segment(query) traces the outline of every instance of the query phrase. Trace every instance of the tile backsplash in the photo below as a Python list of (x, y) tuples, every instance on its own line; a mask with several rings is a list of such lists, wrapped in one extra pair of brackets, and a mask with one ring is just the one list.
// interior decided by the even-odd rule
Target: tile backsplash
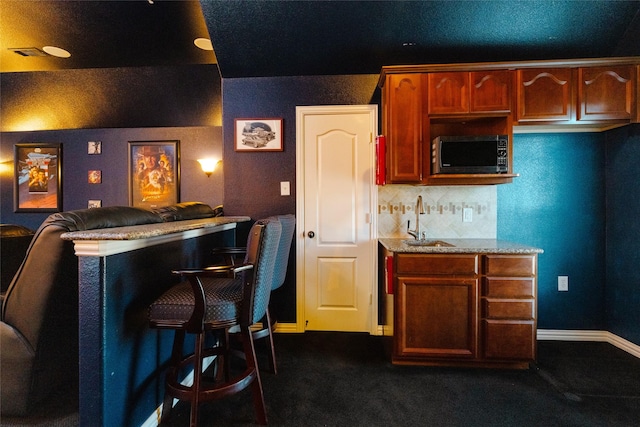
[[(401, 185), (388, 185), (378, 187), (378, 238), (411, 238), (407, 233), (407, 222), (410, 221), (410, 229), (415, 229), (415, 212), (417, 197), (422, 194), (424, 214), (420, 215), (420, 229), (427, 232), (427, 238), (496, 238), (497, 232), (497, 191), (496, 186), (423, 186)], [(472, 208), (472, 222), (463, 222), (463, 208)]]

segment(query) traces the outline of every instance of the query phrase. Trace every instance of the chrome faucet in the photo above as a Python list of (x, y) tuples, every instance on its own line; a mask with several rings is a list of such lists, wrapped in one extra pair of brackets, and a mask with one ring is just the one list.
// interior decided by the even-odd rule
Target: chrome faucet
[(420, 229), (419, 215), (424, 214), (424, 209), (423, 204), (422, 197), (420, 194), (417, 199), (415, 210), (416, 214), (416, 221), (415, 230), (410, 230), (410, 220), (408, 221), (407, 226), (407, 233), (412, 236), (417, 240), (421, 240), (426, 238), (426, 232), (421, 232)]

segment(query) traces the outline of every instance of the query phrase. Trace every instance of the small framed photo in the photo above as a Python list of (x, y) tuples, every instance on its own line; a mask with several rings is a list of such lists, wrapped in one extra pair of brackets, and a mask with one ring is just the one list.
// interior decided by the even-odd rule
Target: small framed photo
[(101, 141), (90, 141), (87, 143), (88, 147), (87, 149), (89, 155), (96, 155), (101, 154)]
[(15, 167), (14, 178), (14, 212), (62, 212), (62, 180), (61, 176), (62, 166), (62, 144), (26, 143), (15, 145), (14, 160)]
[(101, 207), (102, 203), (101, 200), (88, 200), (88, 208), (97, 208)]
[(179, 141), (129, 141), (129, 198), (130, 206), (139, 207), (147, 209), (168, 206), (178, 203), (180, 199), (180, 179)]
[(235, 143), (234, 147), (235, 151), (244, 152), (269, 151), (283, 151), (283, 133), (282, 135), (283, 120), (280, 118), (256, 119), (248, 118), (235, 119)]
[(93, 184), (99, 184), (102, 182), (101, 171), (102, 170), (89, 170), (88, 173), (88, 183)]

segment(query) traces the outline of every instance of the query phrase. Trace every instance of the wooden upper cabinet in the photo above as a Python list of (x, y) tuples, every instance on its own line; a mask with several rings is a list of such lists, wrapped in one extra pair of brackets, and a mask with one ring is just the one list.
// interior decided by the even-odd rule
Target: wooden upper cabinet
[(429, 114), (460, 114), (494, 112), (511, 112), (511, 100), (512, 72), (506, 70), (496, 71), (487, 70), (474, 72), (456, 72), (428, 73)]
[(434, 114), (469, 113), (469, 72), (443, 72), (441, 73), (428, 73), (428, 114)]
[(422, 78), (420, 74), (396, 74), (388, 76), (385, 86), (386, 134), (388, 138), (387, 143), (387, 167), (388, 179), (389, 183), (418, 182), (422, 179), (422, 111), (423, 93)]
[(512, 71), (492, 71), (470, 72), (471, 87), (470, 95), (470, 112), (510, 112), (512, 108)]
[(568, 121), (572, 119), (573, 92), (572, 83), (572, 70), (568, 68), (551, 68), (547, 69), (522, 69), (517, 71), (517, 122)]
[(636, 117), (636, 67), (630, 64), (630, 66), (578, 68), (579, 89), (578, 94), (578, 120), (630, 120)]

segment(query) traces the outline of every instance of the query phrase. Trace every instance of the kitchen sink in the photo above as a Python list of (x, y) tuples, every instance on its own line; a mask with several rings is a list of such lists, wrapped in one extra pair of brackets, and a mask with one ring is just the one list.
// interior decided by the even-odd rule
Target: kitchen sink
[(418, 240), (414, 239), (409, 239), (402, 241), (406, 244), (412, 246), (417, 246), (440, 247), (456, 247), (452, 244), (441, 240), (428, 240), (422, 239)]

